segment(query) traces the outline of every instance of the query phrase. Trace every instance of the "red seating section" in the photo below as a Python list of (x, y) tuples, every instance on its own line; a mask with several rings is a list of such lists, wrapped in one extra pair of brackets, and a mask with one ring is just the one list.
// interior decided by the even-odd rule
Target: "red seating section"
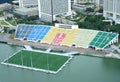
[(60, 45), (62, 42), (66, 35), (65, 33), (57, 33), (55, 37), (52, 42), (53, 45)]

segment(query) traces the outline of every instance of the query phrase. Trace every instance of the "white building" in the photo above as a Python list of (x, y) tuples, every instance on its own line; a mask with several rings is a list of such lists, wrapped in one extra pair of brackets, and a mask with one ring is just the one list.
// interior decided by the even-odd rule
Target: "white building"
[(74, 4), (83, 3), (94, 3), (98, 5), (99, 6), (103, 4), (103, 0), (74, 0)]
[(19, 0), (19, 7), (24, 7), (37, 6), (38, 4), (38, 0)]
[(74, 3), (85, 3), (89, 2), (90, 3), (94, 3), (96, 1), (94, 0), (74, 0)]
[(104, 0), (104, 6), (103, 11), (103, 15), (106, 19), (110, 19), (115, 21), (116, 23), (120, 23), (120, 0)]
[(0, 4), (0, 11), (12, 9), (12, 5), (7, 3), (3, 3), (5, 4)]
[(71, 14), (71, 0), (38, 0), (39, 15), (40, 20), (47, 21), (47, 22), (51, 22), (55, 20), (56, 15), (63, 14)]

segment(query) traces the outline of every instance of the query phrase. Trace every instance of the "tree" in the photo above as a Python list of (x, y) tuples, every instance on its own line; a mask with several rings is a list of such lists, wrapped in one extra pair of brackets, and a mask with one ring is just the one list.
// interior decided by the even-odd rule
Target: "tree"
[(84, 28), (97, 30), (108, 31), (107, 25), (108, 26), (111, 24), (103, 22), (102, 20), (104, 20), (104, 17), (102, 15), (98, 15), (92, 16), (94, 15), (88, 15), (85, 20), (84, 22), (79, 22), (78, 20), (77, 24), (79, 25), (80, 29), (81, 27)]
[(94, 9), (92, 8), (86, 8), (86, 11), (89, 12), (94, 12)]
[(103, 13), (103, 8), (100, 8), (98, 12), (101, 13)]
[(120, 24), (115, 25), (109, 26), (110, 31), (119, 33), (120, 35)]

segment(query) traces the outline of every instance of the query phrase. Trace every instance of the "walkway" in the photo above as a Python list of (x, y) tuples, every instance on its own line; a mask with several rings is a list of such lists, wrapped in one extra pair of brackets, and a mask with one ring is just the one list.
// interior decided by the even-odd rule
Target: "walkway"
[(118, 47), (114, 45), (112, 45), (111, 48), (117, 50), (120, 54), (120, 50), (119, 47)]
[(67, 55), (70, 51), (70, 53), (73, 52), (71, 53), (75, 52), (79, 52), (81, 54), (95, 56), (103, 57), (107, 54), (111, 53), (112, 52), (107, 53), (103, 50), (104, 51), (98, 51), (90, 49), (85, 49), (72, 47), (62, 46), (57, 46), (45, 44), (42, 44), (37, 42), (35, 43), (26, 41), (22, 41), (9, 39), (9, 38), (5, 36), (6, 37), (2, 36), (0, 37), (0, 41), (7, 42), (9, 44), (21, 46), (28, 45), (34, 48), (45, 49), (46, 50), (50, 48), (52, 48), (53, 51), (63, 51), (68, 52), (68, 53), (64, 55)]
[(66, 56), (71, 56), (76, 54), (80, 54), (80, 53), (76, 51), (77, 52), (71, 52), (63, 54)]
[(14, 26), (7, 21), (2, 17), (1, 16), (0, 21), (3, 21), (7, 24), (9, 25), (2, 25), (0, 26), (9, 27), (15, 29), (16, 29), (16, 26)]
[(105, 57), (106, 57), (109, 58), (107, 57), (111, 58), (115, 58), (120, 59), (120, 55), (119, 54), (109, 53), (111, 54), (106, 54)]
[(32, 50), (31, 46), (27, 45), (24, 45), (24, 47), (28, 50)]
[(49, 48), (45, 51), (48, 52), (49, 52), (53, 49)]

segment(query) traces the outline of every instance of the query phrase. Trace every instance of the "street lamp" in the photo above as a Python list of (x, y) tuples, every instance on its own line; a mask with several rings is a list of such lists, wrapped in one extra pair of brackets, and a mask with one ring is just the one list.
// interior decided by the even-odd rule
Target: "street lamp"
[(51, 0), (51, 10), (52, 20), (52, 24), (53, 22), (53, 0)]

